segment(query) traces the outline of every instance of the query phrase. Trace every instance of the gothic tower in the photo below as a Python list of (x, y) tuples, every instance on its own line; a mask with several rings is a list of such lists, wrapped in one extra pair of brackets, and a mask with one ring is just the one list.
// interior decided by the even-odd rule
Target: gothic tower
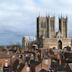
[(47, 37), (50, 38), (54, 38), (55, 36), (55, 17), (54, 16), (52, 17), (48, 16), (47, 19)]
[(37, 38), (40, 38), (41, 36), (46, 37), (47, 35), (46, 36), (47, 30), (47, 22), (46, 17), (37, 17)]
[(37, 17), (37, 38), (40, 38), (42, 36), (46, 38), (54, 38), (55, 36), (55, 17), (51, 17), (50, 16), (46, 17)]
[(37, 43), (39, 48), (42, 48), (43, 46), (43, 37), (45, 37), (46, 39), (47, 35), (47, 22), (46, 17), (37, 17), (37, 40), (38, 42)]
[(67, 38), (67, 17), (62, 17), (60, 18), (59, 19), (59, 30), (62, 34), (63, 38)]

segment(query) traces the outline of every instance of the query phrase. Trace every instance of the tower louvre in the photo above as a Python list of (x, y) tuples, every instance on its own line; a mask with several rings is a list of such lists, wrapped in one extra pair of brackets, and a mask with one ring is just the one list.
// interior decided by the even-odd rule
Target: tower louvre
[(67, 38), (67, 17), (63, 17), (59, 18), (59, 31), (62, 33), (63, 37), (63, 38)]

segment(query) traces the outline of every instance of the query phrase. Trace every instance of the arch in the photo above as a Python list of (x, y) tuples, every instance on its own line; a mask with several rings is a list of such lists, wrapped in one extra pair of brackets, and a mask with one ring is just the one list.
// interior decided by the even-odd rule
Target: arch
[(58, 49), (62, 49), (62, 41), (60, 39), (58, 42)]

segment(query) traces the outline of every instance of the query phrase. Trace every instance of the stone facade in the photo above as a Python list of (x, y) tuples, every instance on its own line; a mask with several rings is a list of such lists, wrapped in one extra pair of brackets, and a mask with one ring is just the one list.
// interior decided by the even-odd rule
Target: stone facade
[(38, 43), (37, 41), (39, 47), (42, 48), (42, 47), (45, 48), (55, 48), (53, 47), (57, 48), (61, 48), (61, 49), (67, 46), (70, 46), (72, 43), (70, 42), (72, 42), (70, 38), (67, 37), (67, 21), (68, 21), (67, 17), (60, 17), (59, 20), (59, 27), (57, 28), (59, 28), (57, 32), (55, 30), (55, 17), (53, 16), (54, 17), (50, 17), (52, 16), (40, 17), (41, 16), (37, 17), (37, 39)]
[(29, 38), (30, 37), (26, 36), (24, 38), (23, 36), (22, 43), (22, 48), (26, 48), (25, 49), (29, 47)]
[(38, 17), (37, 20), (37, 38), (39, 38), (43, 35), (46, 39), (46, 37), (51, 38), (55, 37), (55, 17), (51, 17), (50, 16), (46, 17)]
[[(59, 48), (58, 45), (58, 40), (55, 38), (53, 38), (49, 39), (51, 38), (47, 38), (43, 40), (43, 47), (46, 48), (55, 48), (53, 47), (58, 48)], [(71, 41), (71, 39), (70, 39), (65, 38), (61, 40), (62, 42), (62, 48), (63, 48), (70, 45)]]

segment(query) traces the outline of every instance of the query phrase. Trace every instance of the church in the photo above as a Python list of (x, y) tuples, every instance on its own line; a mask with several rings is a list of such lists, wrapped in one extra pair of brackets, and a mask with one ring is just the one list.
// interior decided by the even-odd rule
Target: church
[(56, 33), (55, 28), (55, 23), (56, 25), (55, 20), (55, 16), (44, 16), (46, 17), (42, 16), (38, 16), (37, 19), (37, 43), (39, 48), (56, 48), (63, 49), (64, 47), (71, 46), (72, 45), (72, 41), (71, 38), (68, 38), (68, 31), (67, 33), (68, 27), (67, 29), (68, 20), (67, 16), (65, 17), (62, 16), (58, 18), (58, 30)]

